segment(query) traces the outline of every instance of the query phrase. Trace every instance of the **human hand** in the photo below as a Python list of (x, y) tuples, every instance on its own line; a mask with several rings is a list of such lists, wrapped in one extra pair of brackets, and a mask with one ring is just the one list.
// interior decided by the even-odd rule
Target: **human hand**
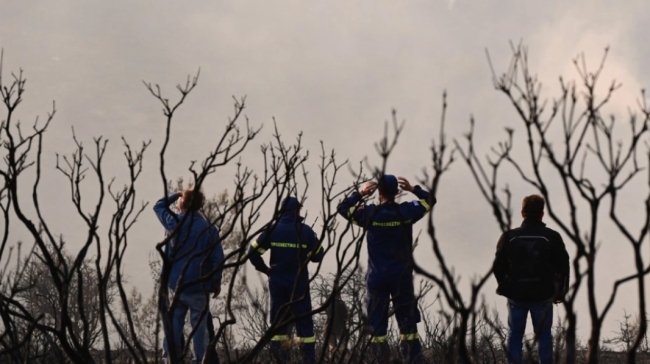
[(374, 181), (370, 181), (365, 183), (362, 187), (359, 192), (362, 196), (372, 195), (375, 191), (377, 188), (377, 182)]
[(398, 176), (398, 181), (399, 187), (403, 190), (411, 192), (413, 192), (414, 188), (406, 178), (400, 176), (399, 178)]
[(177, 198), (176, 199), (175, 206), (178, 211), (182, 211), (183, 201), (183, 194), (182, 192), (178, 192), (175, 194)]
[(212, 298), (217, 298), (219, 295), (221, 291), (221, 287), (217, 287), (213, 292)]

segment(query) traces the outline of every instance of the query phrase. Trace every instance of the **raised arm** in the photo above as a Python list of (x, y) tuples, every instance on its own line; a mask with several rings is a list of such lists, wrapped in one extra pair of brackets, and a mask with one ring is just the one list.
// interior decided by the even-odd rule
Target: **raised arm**
[(358, 206), (356, 205), (362, 200), (363, 196), (370, 195), (377, 189), (377, 182), (366, 182), (359, 192), (355, 191), (353, 192), (339, 204), (337, 209), (338, 213), (348, 220), (355, 224), (362, 226), (365, 226), (367, 218), (367, 212), (364, 205)]
[(159, 220), (167, 231), (170, 232), (174, 230), (179, 221), (178, 217), (175, 213), (170, 210), (169, 206), (179, 199), (182, 193), (176, 193), (165, 197), (164, 197), (159, 200), (154, 204), (153, 209)]
[(406, 217), (414, 222), (420, 219), (431, 210), (431, 208), (437, 201), (435, 197), (418, 185), (412, 186), (406, 178), (402, 177), (398, 177), (398, 182), (403, 191), (408, 191), (416, 195), (416, 197), (419, 199), (406, 204), (407, 208), (407, 215)]

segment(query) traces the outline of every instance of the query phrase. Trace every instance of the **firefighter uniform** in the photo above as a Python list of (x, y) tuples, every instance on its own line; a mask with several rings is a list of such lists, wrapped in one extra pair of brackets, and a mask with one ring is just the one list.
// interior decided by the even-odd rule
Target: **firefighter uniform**
[[(322, 259), (324, 252), (316, 235), (310, 227), (302, 222), (303, 218), (299, 216), (300, 202), (295, 198), (291, 197), (284, 200), (282, 204), (282, 214), (279, 219), (258, 237), (250, 246), (249, 259), (258, 271), (268, 274), (269, 278), (270, 308), (270, 319), (273, 326), (278, 327), (276, 333), (271, 339), (271, 350), (279, 362), (287, 362), (288, 354), (284, 349), (289, 338), (289, 326), (280, 324), (294, 317), (298, 317), (295, 323), (297, 338), (300, 344), (304, 362), (309, 363), (315, 362), (315, 340), (312, 317), (310, 313), (312, 309), (309, 287), (309, 273), (307, 267), (309, 261), (318, 262)], [(265, 264), (262, 255), (270, 249), (270, 268)]]
[[(367, 312), (371, 335), (371, 344), (381, 344), (386, 343), (389, 313), (389, 302), (392, 298), (393, 307), (401, 335), (401, 351), (413, 362), (422, 350), (416, 324), (421, 320), (413, 285), (412, 240), (412, 226), (425, 215), (437, 200), (419, 186), (415, 186), (413, 192), (419, 200), (397, 203), (392, 201), (379, 204), (357, 205), (363, 199), (360, 193), (354, 192), (338, 205), (338, 212), (349, 221), (366, 229), (369, 260), (366, 280), (367, 288)], [(370, 345), (376, 353), (379, 347), (384, 345)]]

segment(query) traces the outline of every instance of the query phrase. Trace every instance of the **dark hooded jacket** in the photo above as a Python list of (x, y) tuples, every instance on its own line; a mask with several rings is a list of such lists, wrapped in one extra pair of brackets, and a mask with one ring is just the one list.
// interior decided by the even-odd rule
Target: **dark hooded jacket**
[(270, 272), (269, 279), (272, 284), (281, 286), (292, 287), (297, 282), (302, 289), (308, 287), (309, 275), (307, 266), (309, 262), (318, 262), (322, 260), (324, 252), (316, 233), (307, 225), (303, 223), (303, 219), (299, 214), (300, 204), (296, 198), (291, 197), (282, 202), (281, 217), (253, 241), (249, 250), (249, 259), (258, 271), (266, 273), (269, 268), (265, 263), (262, 256), (266, 251), (270, 250)]

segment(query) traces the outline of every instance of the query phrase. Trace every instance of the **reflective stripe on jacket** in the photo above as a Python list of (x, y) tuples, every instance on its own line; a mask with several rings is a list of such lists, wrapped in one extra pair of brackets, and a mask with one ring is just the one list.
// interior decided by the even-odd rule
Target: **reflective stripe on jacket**
[(368, 279), (396, 279), (403, 273), (410, 273), (412, 269), (412, 236), (413, 224), (422, 218), (431, 208), (436, 203), (436, 199), (419, 186), (415, 186), (413, 192), (419, 199), (403, 203), (390, 202), (379, 204), (358, 205), (362, 198), (358, 192), (354, 192), (338, 205), (338, 211), (342, 216), (353, 223), (367, 229), (367, 243), (369, 259), (368, 268)]
[(271, 271), (269, 279), (275, 283), (286, 286), (292, 286), (297, 279), (302, 287), (308, 285), (309, 275), (307, 265), (309, 261), (316, 262), (321, 261), (324, 251), (314, 231), (307, 225), (302, 222), (303, 218), (294, 213), (287, 213), (282, 215), (275, 225), (260, 234), (257, 239), (252, 242), (249, 251), (249, 259), (258, 271), (265, 272), (269, 270), (261, 255), (270, 250), (270, 261)]

